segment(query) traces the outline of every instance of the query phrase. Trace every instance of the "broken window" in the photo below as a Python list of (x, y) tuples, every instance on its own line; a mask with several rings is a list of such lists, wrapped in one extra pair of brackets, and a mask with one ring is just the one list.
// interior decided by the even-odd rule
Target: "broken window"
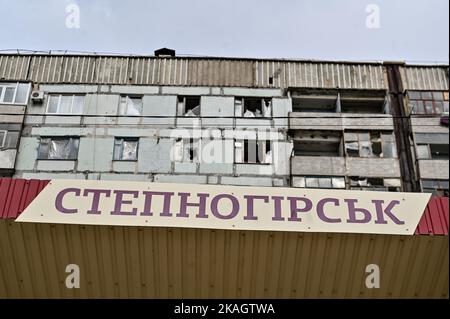
[(339, 94), (341, 111), (343, 113), (385, 114), (389, 112), (389, 100), (384, 91), (370, 92), (354, 92), (352, 91), (348, 92), (344, 91)]
[(361, 113), (384, 114), (389, 114), (389, 99), (384, 90), (372, 91), (348, 90), (317, 90), (315, 89), (303, 90), (295, 91), (292, 94), (293, 111), (296, 112), (347, 113)]
[(371, 131), (369, 132), (345, 132), (345, 148), (347, 156), (351, 157), (386, 158), (394, 158), (396, 155), (396, 147), (392, 132), (387, 133), (383, 132)]
[(293, 138), (294, 142), (294, 156), (343, 156), (341, 148), (342, 135), (340, 131), (296, 131)]
[(305, 176), (303, 177), (293, 177), (293, 187), (308, 188), (337, 189), (345, 189), (345, 177), (316, 176)]
[(447, 180), (421, 180), (421, 183), (423, 192), (427, 193), (431, 193), (436, 196), (443, 196), (448, 197), (449, 195), (449, 181)]
[(383, 191), (390, 191), (395, 192), (400, 191), (401, 183), (400, 179), (385, 179), (381, 178), (359, 177), (349, 177), (349, 188), (352, 190), (360, 190)]
[(408, 91), (409, 106), (411, 113), (416, 114), (440, 114), (449, 112), (449, 101), (448, 92), (438, 91)]
[(268, 164), (272, 163), (272, 158), (271, 145), (270, 140), (263, 140), (247, 139), (235, 141), (235, 163), (247, 163)]
[(242, 97), (236, 97), (235, 100), (235, 117), (271, 117), (271, 104), (272, 103), (271, 99), (264, 98)]
[(200, 116), (200, 100), (201, 102), (200, 96), (178, 96), (178, 111), (177, 111), (179, 116), (196, 117)]
[(40, 142), (38, 154), (38, 159), (47, 160), (47, 159), (52, 160), (56, 159), (61, 160), (76, 160), (77, 158), (79, 143), (79, 139), (70, 137), (55, 137), (53, 138), (42, 138)]
[(19, 139), (19, 131), (12, 131), (0, 130), (0, 148), (5, 149), (17, 148), (17, 146)]
[(52, 94), (48, 96), (47, 110), (47, 114), (82, 114), (83, 110), (84, 102), (84, 95), (68, 95), (56, 94)]
[(448, 160), (449, 158), (449, 151), (448, 144), (418, 144), (416, 147), (416, 153), (417, 159), (427, 159)]
[(196, 162), (198, 159), (198, 142), (195, 142), (193, 138), (177, 138), (174, 145), (173, 152), (173, 160), (177, 162)]
[(16, 82), (14, 83), (0, 83), (0, 103), (19, 104), (27, 104), (30, 88), (30, 83), (25, 83)]
[(3, 130), (1, 131), (0, 132), (0, 148), (4, 148), (5, 143), (6, 139), (7, 131)]
[(121, 96), (120, 99), (119, 111), (119, 115), (138, 116), (142, 114), (143, 103), (142, 102), (142, 97), (125, 95), (127, 96)]
[(126, 161), (136, 161), (137, 159), (138, 143), (138, 138), (115, 138), (113, 160)]
[(443, 159), (448, 160), (449, 158), (449, 145), (447, 144), (430, 144), (430, 148), (431, 158), (434, 159)]
[(318, 94), (318, 92), (311, 92), (311, 94), (305, 94), (295, 95), (292, 97), (293, 109), (294, 112), (340, 112), (339, 104), (338, 99), (338, 93)]

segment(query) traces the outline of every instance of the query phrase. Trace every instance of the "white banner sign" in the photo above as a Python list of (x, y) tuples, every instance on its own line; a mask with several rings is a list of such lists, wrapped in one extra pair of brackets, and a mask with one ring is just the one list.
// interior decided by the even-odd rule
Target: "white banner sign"
[(181, 184), (109, 181), (71, 180), (52, 180), (16, 220), (20, 222), (136, 226), (152, 226), (250, 230), (313, 232), (366, 233), (412, 235), (415, 230), (429, 200), (431, 194), (314, 189)]

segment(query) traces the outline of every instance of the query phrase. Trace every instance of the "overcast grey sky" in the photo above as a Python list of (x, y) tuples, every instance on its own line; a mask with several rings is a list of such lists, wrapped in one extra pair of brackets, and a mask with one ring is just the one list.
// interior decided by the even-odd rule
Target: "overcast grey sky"
[[(449, 58), (449, 0), (281, 0), (277, 1), (255, 0), (169, 0), (160, 1), (126, 0), (0, 0), (0, 28), (3, 32), (0, 38), (0, 49), (66, 50), (142, 54), (152, 54), (155, 49), (162, 47), (176, 48), (178, 54), (217, 56), (292, 58), (343, 60), (404, 60), (414, 62), (447, 62)], [(74, 11), (65, 12), (69, 4), (77, 4), (80, 10), (79, 28), (67, 28), (66, 21), (73, 27), (76, 22), (73, 18)], [(370, 3), (379, 7), (379, 28), (367, 28), (366, 23), (368, 16), (372, 26), (376, 26), (376, 11), (365, 12)]]

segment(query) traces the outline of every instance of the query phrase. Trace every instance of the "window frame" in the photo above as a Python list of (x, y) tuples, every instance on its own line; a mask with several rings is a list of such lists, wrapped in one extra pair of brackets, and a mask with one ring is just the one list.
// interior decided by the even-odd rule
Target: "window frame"
[[(356, 130), (358, 131), (344, 131), (343, 137), (344, 147), (344, 153), (346, 157), (359, 158), (374, 158), (383, 159), (394, 158), (392, 159), (398, 158), (397, 147), (396, 148), (395, 137), (394, 132), (388, 131), (378, 130), (380, 131), (374, 130), (362, 131)], [(357, 143), (358, 147), (358, 156), (353, 156), (349, 155), (347, 147), (347, 143)], [(381, 153), (374, 153), (373, 144), (375, 143), (372, 135), (379, 134), (379, 141), (381, 148)], [(370, 150), (370, 156), (361, 156), (362, 151), (364, 142), (368, 143)], [(387, 144), (392, 144), (392, 156), (386, 157), (384, 151)], [(361, 134), (368, 134), (368, 140), (361, 139)], [(357, 140), (351, 138), (347, 138), (346, 135), (357, 135)], [(388, 135), (392, 137), (391, 141), (387, 140), (383, 135)], [(378, 155), (383, 154), (383, 157)]]
[[(78, 159), (80, 145), (80, 137), (78, 136), (42, 136), (40, 139), (38, 149), (38, 153), (37, 160), (62, 161), (77, 161)], [(49, 154), (47, 149), (47, 156), (48, 157), (44, 158), (40, 156), (41, 153), (42, 141), (46, 139), (50, 140), (48, 141), (50, 142), (54, 140), (77, 140), (76, 156), (73, 157), (75, 158), (48, 158)]]
[[(29, 82), (22, 82), (16, 81), (18, 82), (0, 82), (0, 87), (4, 88), (0, 91), (0, 105), (27, 105), (30, 94), (31, 88), (31, 83)], [(16, 102), (17, 94), (19, 86), (19, 84), (25, 84), (28, 86), (26, 96), (26, 100), (22, 103), (20, 103)], [(4, 96), (6, 92), (6, 87), (13, 87), (14, 89), (14, 93), (13, 97), (12, 102), (5, 102), (4, 100)]]
[[(200, 140), (192, 137), (179, 137), (174, 140), (173, 148), (174, 156), (173, 162), (182, 163), (198, 163), (200, 159), (199, 158), (199, 146)], [(190, 154), (191, 150), (193, 153), (192, 160)]]
[[(435, 145), (449, 145), (442, 143), (419, 143), (415, 145), (416, 156), (417, 160), (448, 160), (448, 158), (445, 158), (445, 156), (442, 158), (437, 157), (433, 157), (432, 146)], [(428, 157), (424, 158), (426, 157), (419, 156), (419, 150), (418, 152), (419, 147), (422, 147), (427, 149)], [(448, 152), (447, 155), (448, 156), (449, 156)]]
[[(194, 116), (188, 116), (192, 118), (197, 118), (201, 117), (201, 95), (177, 95), (177, 107), (176, 111), (177, 117), (187, 117), (186, 114), (187, 114), (186, 107), (186, 100), (189, 99), (198, 99), (199, 103), (198, 108), (199, 106), (199, 114)], [(179, 100), (182, 99), (182, 101)], [(182, 105), (182, 107), (179, 106)]]
[[(409, 90), (407, 94), (408, 98), (408, 102), (409, 108), (410, 113), (416, 115), (440, 115), (445, 114), (445, 104), (449, 104), (448, 94), (444, 94), (448, 91), (436, 90)], [(421, 102), (423, 107), (423, 112), (415, 112), (412, 102), (416, 103)], [(431, 101), (432, 105), (432, 112), (427, 112), (426, 103)], [(420, 99), (416, 98), (410, 98), (410, 92), (414, 92), (415, 94), (420, 93)], [(435, 93), (442, 93), (442, 100), (434, 99)], [(437, 113), (437, 104), (438, 102), (442, 103), (442, 111)], [(422, 97), (426, 93), (431, 94), (431, 99)]]
[[(241, 139), (233, 139), (234, 155), (234, 164), (240, 164), (261, 165), (272, 165), (273, 161), (273, 145), (272, 140), (268, 139), (258, 139), (245, 138)], [(248, 162), (248, 156), (246, 154), (246, 144), (248, 149), (248, 141), (254, 141), (256, 146), (256, 155), (257, 157), (255, 162)], [(264, 150), (263, 155), (264, 153), (264, 158), (262, 162), (258, 162), (260, 150), (260, 145), (263, 145)], [(268, 162), (267, 160), (267, 152), (271, 152), (270, 157)], [(238, 149), (240, 150), (240, 161), (238, 161)], [(242, 144), (238, 147), (236, 146), (238, 143)], [(269, 145), (269, 150), (267, 150), (267, 145)], [(245, 161), (246, 156), (247, 157), (247, 161)]]
[[(273, 98), (271, 97), (258, 97), (246, 96), (248, 97), (242, 96), (237, 96), (235, 97), (234, 98), (234, 113), (235, 117), (239, 118), (252, 119), (270, 119), (272, 118), (273, 110)], [(244, 115), (246, 111), (245, 105), (245, 101), (246, 99), (253, 100), (259, 100), (260, 102), (261, 113), (261, 117), (244, 117)], [(266, 101), (269, 101), (269, 114), (264, 114), (264, 111), (266, 107), (265, 105)], [(240, 113), (237, 107), (238, 102), (237, 104), (238, 99), (240, 102)]]
[(3, 138), (3, 140), (0, 140), (0, 148), (3, 149), (5, 145), (6, 139), (8, 132), (7, 130), (0, 130), (0, 133), (4, 133)]
[[(85, 103), (85, 100), (86, 94), (73, 94), (67, 93), (69, 94), (63, 93), (49, 93), (47, 99), (46, 111), (45, 114), (48, 115), (83, 115)], [(62, 96), (70, 96), (71, 98), (71, 104), (70, 108), (72, 112), (73, 109), (75, 97), (75, 96), (79, 96), (83, 97), (83, 102), (82, 104), (80, 113), (75, 113), (71, 112), (67, 113), (62, 113), (58, 112), (58, 111), (61, 106), (61, 100)], [(58, 96), (57, 112), (49, 112), (50, 101), (52, 96)]]
[[(137, 117), (142, 116), (143, 110), (143, 96), (141, 95), (125, 94), (121, 94), (119, 98), (118, 114), (119, 116), (132, 117)], [(128, 104), (126, 101), (127, 98), (132, 99), (140, 99), (141, 104), (140, 105), (139, 115), (132, 115), (125, 113), (123, 114), (120, 113), (123, 99), (125, 99), (125, 109), (127, 113), (128, 109)]]
[[(120, 162), (137, 162), (138, 160), (139, 144), (140, 138), (138, 137), (116, 137), (114, 138), (113, 151), (113, 161)], [(134, 159), (123, 159), (123, 152), (124, 142), (137, 142), (135, 157)], [(121, 158), (117, 159), (115, 157), (116, 152), (115, 151), (118, 139), (119, 140), (121, 140), (120, 149)]]
[[(303, 179), (303, 182), (304, 186), (296, 186), (296, 188), (320, 189), (338, 189), (345, 190), (347, 184), (344, 176), (323, 176), (309, 175), (305, 175), (303, 176), (293, 176), (297, 179)], [(311, 187), (307, 186), (307, 180), (310, 179), (315, 179), (313, 178), (317, 179), (317, 187)], [(343, 187), (333, 187), (333, 180), (335, 179), (339, 179), (344, 182)], [(320, 187), (320, 181), (318, 180), (326, 180), (324, 179), (329, 179), (331, 187)]]
[[(377, 191), (396, 192), (400, 192), (401, 190), (401, 186), (386, 186), (385, 184), (385, 180), (390, 178), (379, 177), (375, 177), (355, 176), (348, 176), (348, 190), (365, 191)], [(369, 180), (378, 179), (382, 180), (383, 185), (373, 185), (369, 186), (359, 185), (352, 185), (352, 180), (356, 180), (355, 179), (361, 180), (365, 180), (368, 182)]]

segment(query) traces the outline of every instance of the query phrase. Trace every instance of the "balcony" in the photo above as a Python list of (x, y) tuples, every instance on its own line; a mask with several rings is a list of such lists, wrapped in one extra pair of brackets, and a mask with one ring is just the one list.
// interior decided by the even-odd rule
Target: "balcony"
[(366, 128), (381, 130), (393, 130), (394, 128), (392, 115), (386, 114), (348, 113), (312, 112), (291, 112), (289, 115), (289, 129), (313, 130), (311, 129), (329, 130), (360, 129), (368, 129)]
[(419, 172), (421, 179), (438, 179), (449, 180), (449, 160), (440, 160), (426, 159), (418, 160)]
[[(369, 158), (337, 157), (313, 156), (293, 156), (291, 159), (291, 174), (303, 176), (304, 175), (325, 176), (354, 176), (377, 177), (390, 177), (395, 178), (400, 177), (400, 169), (398, 159), (394, 158)], [(447, 177), (448, 175), (448, 168), (447, 170)]]
[(331, 176), (342, 176), (346, 175), (345, 164), (345, 157), (336, 157), (314, 156), (293, 156), (291, 159), (291, 175), (308, 175)]
[(0, 171), (6, 172), (11, 171), (11, 173), (14, 169), (15, 160), (17, 151), (16, 149), (7, 149), (3, 150), (0, 150)]
[(349, 176), (381, 177), (400, 177), (401, 175), (399, 161), (397, 158), (369, 158), (351, 157), (347, 157), (345, 161), (346, 170), (346, 174)]

